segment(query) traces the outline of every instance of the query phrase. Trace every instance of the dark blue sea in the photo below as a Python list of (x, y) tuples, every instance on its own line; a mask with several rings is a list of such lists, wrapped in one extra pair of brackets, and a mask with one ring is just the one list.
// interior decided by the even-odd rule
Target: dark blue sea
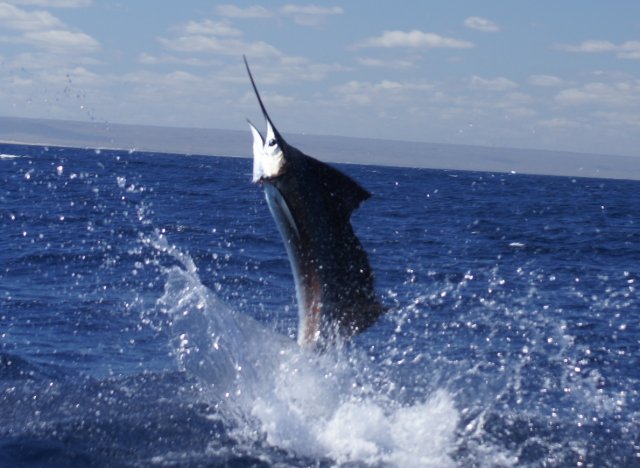
[(299, 349), (295, 343), (297, 312), (293, 282), (285, 250), (259, 186), (251, 185), (251, 159), (1, 145), (0, 155), (0, 466), (337, 466), (616, 466), (640, 466), (640, 182), (348, 165), (338, 166), (375, 194), (353, 215), (353, 226), (369, 254), (379, 294), (390, 310), (377, 324), (343, 348), (320, 355)]

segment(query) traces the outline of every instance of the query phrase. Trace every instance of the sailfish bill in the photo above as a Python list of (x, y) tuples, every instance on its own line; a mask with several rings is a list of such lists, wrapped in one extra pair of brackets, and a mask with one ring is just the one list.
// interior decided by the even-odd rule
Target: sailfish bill
[(268, 206), (283, 239), (293, 274), (299, 313), (298, 342), (301, 346), (322, 349), (348, 339), (370, 327), (384, 311), (375, 294), (373, 274), (366, 254), (350, 223), (351, 214), (362, 202), (370, 197), (370, 193), (349, 177), (338, 170), (303, 153), (286, 142), (271, 121), (258, 91), (245, 56), (246, 69), (266, 123), (266, 138), (249, 122), (253, 136), (253, 182), (263, 185)]

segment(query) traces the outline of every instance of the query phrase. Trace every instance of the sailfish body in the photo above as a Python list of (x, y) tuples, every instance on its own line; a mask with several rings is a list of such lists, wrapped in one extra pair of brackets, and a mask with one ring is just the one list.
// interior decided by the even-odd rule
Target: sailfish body
[(269, 208), (283, 239), (293, 273), (299, 313), (298, 342), (302, 347), (323, 348), (347, 339), (371, 326), (384, 311), (374, 292), (374, 278), (367, 256), (350, 223), (351, 213), (371, 195), (355, 181), (338, 170), (305, 154), (285, 141), (273, 125), (259, 94), (245, 57), (245, 65), (267, 125), (266, 139), (249, 121), (253, 136), (253, 182), (262, 184)]

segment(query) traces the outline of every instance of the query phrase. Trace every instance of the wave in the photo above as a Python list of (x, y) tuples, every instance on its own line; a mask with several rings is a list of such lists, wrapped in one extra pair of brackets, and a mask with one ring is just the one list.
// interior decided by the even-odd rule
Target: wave
[(24, 155), (4, 154), (0, 154), (0, 160), (5, 160), (3, 159), (9, 160), (13, 159), (26, 158), (30, 158), (30, 156)]

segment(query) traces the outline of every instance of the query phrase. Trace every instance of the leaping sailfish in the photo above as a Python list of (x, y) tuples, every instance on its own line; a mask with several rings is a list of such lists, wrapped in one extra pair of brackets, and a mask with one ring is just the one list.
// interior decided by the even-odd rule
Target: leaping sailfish
[(350, 223), (351, 214), (362, 202), (370, 197), (370, 193), (349, 177), (338, 170), (305, 154), (287, 143), (272, 123), (261, 98), (245, 57), (244, 62), (266, 124), (266, 138), (249, 122), (253, 136), (253, 182), (264, 186), (267, 203), (284, 242), (293, 273), (299, 313), (298, 344), (304, 347), (322, 349), (346, 340), (370, 327), (384, 311), (375, 294), (373, 274), (366, 254)]

